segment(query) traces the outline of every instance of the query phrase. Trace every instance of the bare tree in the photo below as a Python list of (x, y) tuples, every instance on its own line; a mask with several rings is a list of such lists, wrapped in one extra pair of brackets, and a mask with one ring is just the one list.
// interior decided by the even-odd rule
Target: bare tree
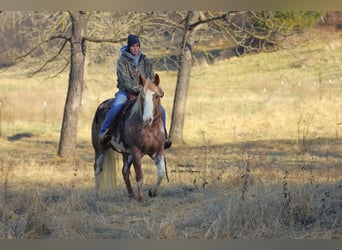
[(198, 11), (188, 11), (186, 16), (184, 20), (183, 32), (183, 36), (181, 48), (180, 58), (180, 65), (178, 71), (176, 88), (174, 98), (172, 115), (170, 131), (170, 136), (172, 140), (176, 143), (183, 143), (183, 131), (185, 115), (186, 105), (186, 101), (189, 85), (191, 69), (193, 62), (193, 49), (195, 42), (197, 38), (197, 32), (207, 24), (214, 21), (226, 18), (226, 14), (225, 13), (218, 15), (207, 17), (204, 16), (202, 12)]
[(67, 96), (64, 108), (64, 112), (59, 146), (58, 151), (58, 156), (69, 158), (74, 155), (76, 149), (77, 131), (78, 117), (81, 106), (82, 95), (82, 91), (84, 84), (84, 67), (86, 52), (86, 40), (83, 38), (87, 36), (87, 25), (85, 13), (78, 11), (70, 11), (69, 13), (72, 25), (71, 37), (69, 39), (71, 48), (70, 61), (71, 62), (70, 67), (69, 80)]
[(170, 138), (176, 143), (181, 143), (183, 140), (183, 132), (185, 112), (186, 100), (189, 86), (189, 82), (192, 64), (192, 51), (196, 36), (196, 32), (200, 27), (200, 25), (192, 25), (199, 20), (199, 11), (189, 11), (184, 21), (184, 31), (182, 45), (182, 50), (180, 55), (181, 59), (180, 63), (180, 67), (178, 71), (176, 88), (174, 98), (172, 115), (170, 131)]

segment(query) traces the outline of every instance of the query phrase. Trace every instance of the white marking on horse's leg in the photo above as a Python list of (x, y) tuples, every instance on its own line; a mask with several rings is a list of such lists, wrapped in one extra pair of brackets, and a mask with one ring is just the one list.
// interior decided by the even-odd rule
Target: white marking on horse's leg
[(154, 187), (150, 189), (149, 194), (152, 197), (157, 196), (160, 185), (163, 179), (166, 175), (166, 168), (165, 161), (165, 157), (164, 155), (158, 156), (159, 155), (154, 155), (152, 158), (156, 164), (158, 172), (158, 175), (157, 182)]
[(141, 180), (139, 181), (137, 181), (136, 184), (138, 189), (141, 188), (142, 188), (143, 181)]
[(158, 155), (153, 158), (157, 166), (158, 173), (158, 177), (156, 187), (157, 189), (160, 185), (162, 180), (166, 175), (165, 160), (165, 156), (163, 155), (159, 157), (158, 158)]
[(154, 108), (153, 101), (153, 91), (152, 91), (148, 89), (146, 92), (144, 100), (143, 115), (143, 119), (144, 123), (148, 123), (148, 124), (152, 122), (153, 120), (153, 112)]
[(141, 202), (144, 202), (142, 187), (143, 183), (143, 179), (139, 180), (141, 181), (137, 181), (138, 196), (138, 200)]

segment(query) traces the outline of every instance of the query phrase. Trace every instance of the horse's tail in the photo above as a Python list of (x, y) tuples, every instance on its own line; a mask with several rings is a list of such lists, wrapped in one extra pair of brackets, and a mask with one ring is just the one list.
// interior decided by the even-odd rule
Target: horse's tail
[(95, 176), (95, 182), (96, 194), (98, 197), (99, 192), (108, 191), (112, 191), (116, 187), (117, 181), (117, 175), (116, 171), (118, 163), (116, 153), (109, 147), (106, 149), (99, 144), (98, 137), (98, 132), (105, 117), (106, 113), (111, 106), (114, 99), (113, 97), (102, 102), (98, 107), (95, 113), (92, 124), (92, 144), (94, 148), (95, 152), (95, 162), (94, 166)]
[(113, 150), (109, 149), (107, 149), (104, 153), (104, 157), (102, 165), (102, 171), (99, 176), (99, 183), (100, 191), (111, 191), (116, 188), (117, 182), (117, 169), (118, 153)]

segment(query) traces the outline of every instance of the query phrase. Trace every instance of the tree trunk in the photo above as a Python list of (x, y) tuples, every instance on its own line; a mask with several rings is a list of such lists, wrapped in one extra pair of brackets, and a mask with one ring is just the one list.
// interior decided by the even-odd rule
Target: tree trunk
[(171, 140), (175, 143), (183, 143), (183, 130), (185, 117), (185, 113), (186, 101), (188, 90), (191, 70), (192, 64), (192, 48), (194, 44), (196, 35), (196, 31), (200, 28), (201, 24), (192, 29), (189, 28), (192, 23), (198, 21), (199, 15), (199, 11), (189, 11), (186, 18), (185, 23), (185, 32), (183, 38), (183, 43), (181, 57), (180, 67), (178, 71), (176, 88), (174, 98), (173, 108), (171, 122), (170, 132), (170, 136)]
[(69, 158), (75, 155), (77, 140), (77, 132), (78, 118), (81, 106), (82, 94), (84, 79), (84, 70), (86, 42), (82, 38), (86, 36), (87, 25), (85, 15), (81, 12), (71, 11), (69, 13), (72, 24), (72, 33), (70, 42), (71, 50), (71, 55), (70, 60), (71, 60), (68, 89), (64, 111), (61, 133), (58, 151), (58, 155), (65, 158)]

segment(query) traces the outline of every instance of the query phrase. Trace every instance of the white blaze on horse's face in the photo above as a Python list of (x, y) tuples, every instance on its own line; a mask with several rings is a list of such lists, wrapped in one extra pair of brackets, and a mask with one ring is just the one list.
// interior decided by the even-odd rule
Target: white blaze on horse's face
[(152, 90), (148, 89), (147, 89), (145, 94), (143, 108), (143, 121), (146, 126), (148, 126), (152, 125), (154, 112), (153, 96), (154, 92)]

